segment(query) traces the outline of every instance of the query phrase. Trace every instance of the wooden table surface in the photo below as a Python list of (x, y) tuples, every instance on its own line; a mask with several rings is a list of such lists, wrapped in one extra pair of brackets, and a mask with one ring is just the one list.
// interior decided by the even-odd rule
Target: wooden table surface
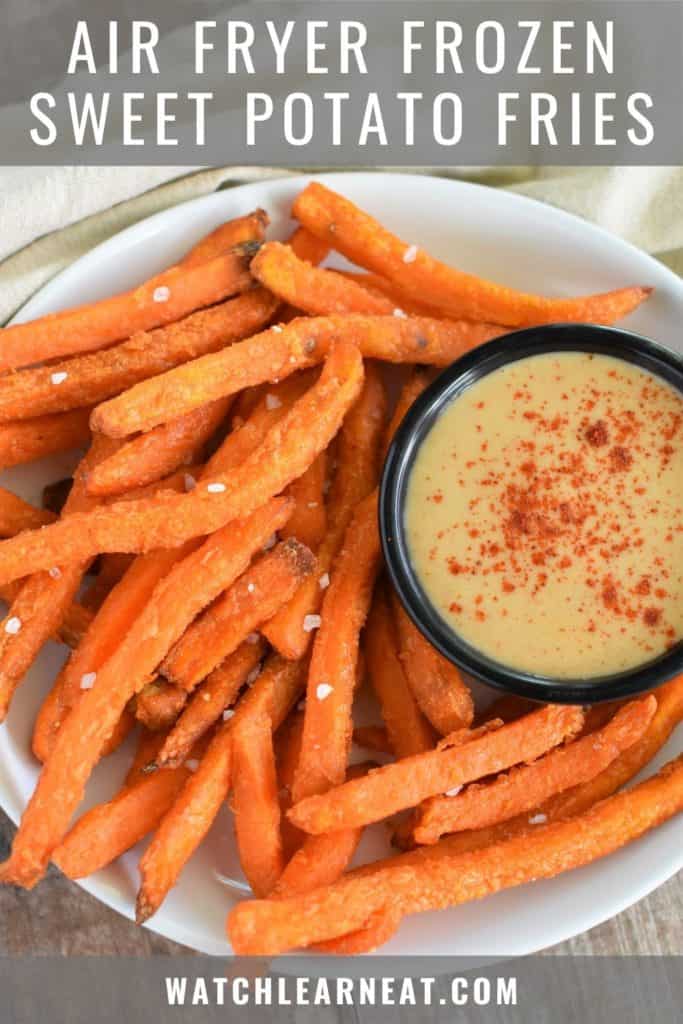
[[(102, 904), (51, 868), (48, 879), (31, 892), (0, 885), (0, 955), (47, 954), (71, 956), (96, 954), (130, 956), (169, 955), (187, 953), (187, 949), (136, 926)], [(648, 955), (683, 954), (683, 874), (679, 874), (639, 903), (607, 922), (547, 951), (553, 954), (598, 955)], [(3, 813), (0, 823), (0, 858), (5, 858), (14, 828)]]

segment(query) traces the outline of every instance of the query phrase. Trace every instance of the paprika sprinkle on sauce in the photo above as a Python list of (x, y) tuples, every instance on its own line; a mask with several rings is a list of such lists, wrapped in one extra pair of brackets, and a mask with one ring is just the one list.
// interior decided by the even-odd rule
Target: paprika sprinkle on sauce
[(405, 529), (411, 560), (427, 596), (443, 618), (461, 638), (487, 656), (514, 669), (551, 677), (586, 679), (631, 669), (662, 654), (683, 636), (683, 397), (663, 380), (620, 358), (581, 352), (561, 352), (525, 357), (488, 374), (451, 402), (435, 422), (420, 447), (410, 472), (405, 509)]

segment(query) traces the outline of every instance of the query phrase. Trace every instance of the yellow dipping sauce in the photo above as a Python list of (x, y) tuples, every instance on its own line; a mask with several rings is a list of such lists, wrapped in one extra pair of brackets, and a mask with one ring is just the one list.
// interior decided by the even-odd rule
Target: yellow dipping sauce
[(671, 385), (624, 360), (596, 354), (569, 352), (533, 356), (511, 363), (480, 379), (445, 409), (422, 442), (409, 475), (404, 516), (408, 547), (413, 567), (432, 605), (461, 638), (487, 656), (515, 670), (560, 678), (591, 678), (633, 668), (665, 652), (683, 636), (683, 398)]

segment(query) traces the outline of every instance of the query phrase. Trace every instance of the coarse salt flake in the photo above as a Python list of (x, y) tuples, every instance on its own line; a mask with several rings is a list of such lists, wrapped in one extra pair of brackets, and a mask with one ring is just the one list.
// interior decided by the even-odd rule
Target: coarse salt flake
[(153, 296), (153, 301), (157, 303), (162, 303), (167, 302), (170, 297), (170, 289), (165, 286), (160, 286), (154, 289)]
[(22, 627), (21, 619), (16, 616), (11, 616), (5, 624), (5, 632), (11, 635), (15, 635), (18, 634)]
[(280, 408), (282, 405), (282, 403), (278, 396), (271, 394), (267, 394), (265, 400), (267, 410), (274, 410)]
[(453, 797), (457, 795), (461, 790), (463, 786), (456, 786), (446, 791), (444, 795), (447, 797)]
[(404, 263), (408, 264), (415, 262), (418, 252), (418, 247), (415, 245), (410, 245), (405, 251), (402, 258)]
[(261, 670), (260, 665), (253, 668), (246, 678), (246, 684), (249, 686), (253, 685), (253, 684), (259, 676)]
[(247, 586), (247, 592), (251, 594), (254, 593), (256, 588), (252, 581)]
[(211, 699), (211, 694), (207, 692), (202, 693), (202, 698), (205, 702), (209, 702)]
[(318, 700), (325, 700), (333, 691), (333, 687), (326, 683), (322, 683), (317, 686), (316, 692), (316, 696)]
[(395, 308), (393, 311), (393, 316), (396, 318), (407, 319), (407, 314), (403, 310), (399, 308)]
[(319, 579), (319, 584), (320, 588), (324, 590), (328, 588), (330, 584), (330, 578), (329, 573), (325, 572)]
[(547, 822), (547, 816), (544, 814), (536, 814), (528, 819), (530, 825), (543, 824)]
[(63, 371), (59, 371), (51, 374), (50, 380), (53, 385), (58, 385), (64, 382), (68, 377), (68, 373)]
[(84, 690), (92, 689), (96, 680), (97, 676), (96, 672), (89, 672), (84, 674), (81, 678), (80, 684), (80, 688)]
[(196, 759), (189, 759), (185, 761), (185, 766), (192, 772), (196, 772), (199, 767), (199, 761)]
[(316, 501), (312, 501), (307, 503), (307, 508), (312, 509), (313, 509), (317, 508), (319, 503)]
[(221, 483), (210, 483), (207, 487), (207, 491), (210, 493), (223, 493), (226, 489), (225, 485)]
[(59, 579), (61, 576), (61, 570), (56, 566), (48, 569), (48, 575), (53, 579)]
[(316, 614), (308, 614), (304, 617), (303, 624), (303, 628), (304, 632), (308, 633), (320, 627), (322, 621), (320, 615)]
[(184, 475), (184, 488), (186, 492), (188, 492), (194, 489), (196, 485), (196, 479), (189, 473)]
[(277, 324), (272, 326), (271, 330), (275, 333), (282, 333), (283, 331), (283, 327)]
[(222, 716), (223, 721), (227, 721), (231, 719), (235, 714), (234, 710), (228, 708), (223, 711)]

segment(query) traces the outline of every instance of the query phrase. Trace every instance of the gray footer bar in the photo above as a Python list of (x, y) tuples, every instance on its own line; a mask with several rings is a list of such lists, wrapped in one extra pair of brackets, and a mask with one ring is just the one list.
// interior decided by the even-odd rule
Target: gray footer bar
[(445, 958), (364, 957), (337, 959), (294, 957), (271, 962), (249, 958), (226, 959), (188, 956), (141, 959), (104, 957), (62, 958), (5, 958), (0, 960), (0, 1022), (6, 1024), (175, 1024), (234, 1021), (300, 1024), (415, 1021), (520, 1024), (570, 1024), (643, 1022), (661, 1024), (680, 1020), (683, 1001), (683, 957), (637, 957), (603, 958), (541, 956), (491, 962)]

